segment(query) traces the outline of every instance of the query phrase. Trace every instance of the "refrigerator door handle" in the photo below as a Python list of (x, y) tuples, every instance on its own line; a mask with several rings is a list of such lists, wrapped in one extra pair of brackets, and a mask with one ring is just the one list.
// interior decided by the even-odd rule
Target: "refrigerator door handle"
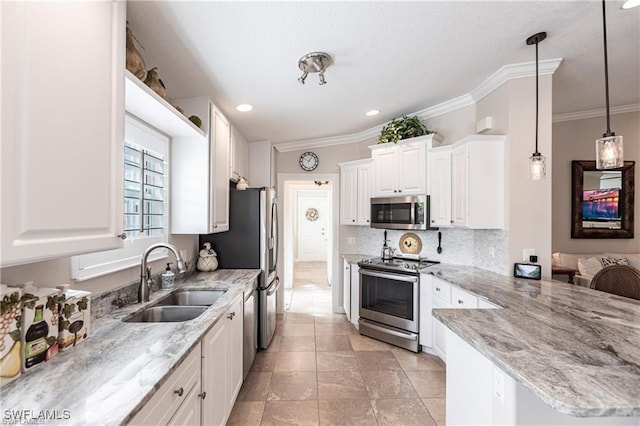
[(275, 287), (271, 290), (267, 289), (267, 297), (273, 295), (280, 287), (280, 282), (279, 278), (277, 278), (273, 281), (275, 282), (268, 288), (273, 287)]
[(272, 204), (271, 221), (272, 219), (271, 234), (272, 232), (271, 239), (271, 243), (273, 250), (273, 257), (274, 271), (277, 266), (278, 248), (278, 231), (277, 208), (277, 204), (274, 199), (274, 201)]

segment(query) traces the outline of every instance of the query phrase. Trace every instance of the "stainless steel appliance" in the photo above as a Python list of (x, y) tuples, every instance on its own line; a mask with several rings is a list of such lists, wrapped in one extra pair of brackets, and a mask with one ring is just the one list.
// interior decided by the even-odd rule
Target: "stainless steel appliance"
[(421, 259), (416, 260), (395, 258), (388, 260), (376, 258), (362, 260), (359, 264), (360, 286), (360, 310), (359, 329), (360, 333), (415, 352), (420, 352), (419, 337), (419, 274), (422, 269), (440, 262)]
[(277, 202), (274, 188), (249, 188), (245, 190), (230, 189), (229, 208), (230, 226), (229, 231), (215, 234), (200, 235), (200, 247), (205, 242), (210, 242), (217, 254), (220, 269), (260, 269), (261, 273), (258, 282), (258, 348), (267, 348), (272, 340), (276, 326), (276, 296), (280, 283), (276, 273), (278, 244), (277, 211)]
[(370, 227), (375, 228), (410, 230), (417, 230), (438, 229), (430, 227), (430, 196), (426, 195), (414, 195), (410, 196), (375, 198), (371, 198), (370, 205), (371, 210)]
[(243, 326), (243, 378), (246, 378), (252, 364), (253, 364), (255, 357), (257, 345), (257, 314), (258, 308), (255, 287), (253, 287), (244, 293)]

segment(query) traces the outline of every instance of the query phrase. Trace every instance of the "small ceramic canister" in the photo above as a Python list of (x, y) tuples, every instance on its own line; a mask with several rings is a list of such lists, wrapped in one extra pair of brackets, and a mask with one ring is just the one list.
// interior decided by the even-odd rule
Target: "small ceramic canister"
[(199, 252), (199, 258), (196, 266), (199, 271), (208, 272), (215, 271), (218, 266), (217, 254), (212, 248), (210, 242), (205, 242), (203, 245), (204, 248)]

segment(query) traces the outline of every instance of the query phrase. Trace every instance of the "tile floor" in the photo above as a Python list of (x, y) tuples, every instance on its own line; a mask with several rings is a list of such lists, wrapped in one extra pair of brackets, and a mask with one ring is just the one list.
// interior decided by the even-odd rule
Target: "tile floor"
[(269, 348), (259, 353), (243, 385), (227, 424), (232, 425), (387, 425), (445, 425), (445, 368), (438, 358), (425, 354), (416, 354), (358, 334), (357, 329), (347, 322), (345, 316), (331, 313), (331, 288), (326, 283), (326, 265), (322, 262), (296, 263), (294, 274), (294, 285), (289, 309), (279, 318), (276, 334)]

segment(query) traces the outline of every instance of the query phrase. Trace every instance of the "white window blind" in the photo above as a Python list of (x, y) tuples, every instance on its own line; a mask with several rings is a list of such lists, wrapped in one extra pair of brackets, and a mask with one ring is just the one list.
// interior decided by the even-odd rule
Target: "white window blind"
[[(131, 116), (127, 116), (125, 123), (124, 160), (124, 198), (123, 203), (124, 231), (127, 236), (123, 248), (112, 250), (75, 256), (71, 257), (71, 276), (74, 280), (81, 281), (118, 271), (140, 264), (142, 254), (146, 248), (155, 243), (168, 241), (169, 206), (168, 202), (169, 188), (168, 165), (169, 138), (166, 136)], [(167, 257), (166, 250), (156, 250), (150, 257), (151, 261)]]

